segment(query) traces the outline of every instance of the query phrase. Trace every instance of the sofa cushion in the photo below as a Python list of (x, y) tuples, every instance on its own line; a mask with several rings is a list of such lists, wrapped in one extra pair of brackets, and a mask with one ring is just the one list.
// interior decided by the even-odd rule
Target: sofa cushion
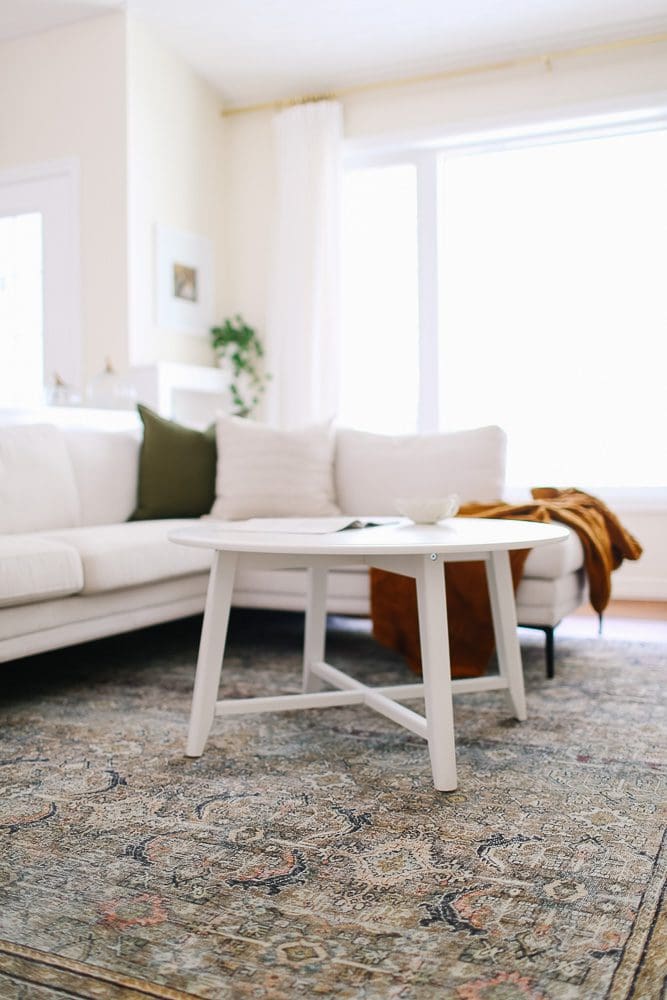
[(83, 572), (80, 558), (76, 550), (63, 542), (34, 535), (15, 534), (0, 536), (0, 607), (6, 607), (62, 597), (79, 592), (83, 585)]
[(555, 579), (572, 573), (584, 566), (584, 553), (580, 539), (576, 532), (569, 530), (568, 539), (555, 545), (540, 546), (531, 550), (524, 565), (523, 578)]
[(46, 423), (0, 426), (0, 533), (24, 533), (39, 529), (55, 529), (75, 526), (80, 523), (80, 504), (74, 472), (62, 430)]
[(522, 578), (518, 586), (516, 597), (522, 608), (531, 607), (551, 607), (564, 604), (576, 605), (581, 596), (582, 580), (578, 573), (573, 572), (557, 578), (549, 579), (532, 578), (528, 579)]
[(143, 439), (140, 452), (136, 504), (132, 520), (143, 520), (182, 517), (197, 517), (210, 511), (215, 498), (216, 464), (216, 429), (214, 424), (206, 432), (193, 429), (162, 417), (147, 407), (139, 404), (137, 408), (144, 427)]
[(545, 626), (554, 627), (567, 615), (573, 612), (586, 599), (587, 589), (585, 575), (581, 570), (556, 579), (522, 579), (517, 589), (516, 598), (517, 619), (520, 625)]
[(65, 442), (72, 464), (81, 504), (81, 524), (85, 526), (123, 522), (129, 518), (136, 505), (137, 491), (137, 472), (141, 433), (138, 425), (136, 431), (127, 430), (115, 431), (74, 427), (64, 429)]
[(239, 519), (256, 517), (307, 516), (327, 516), (341, 513), (334, 498), (333, 463), (334, 437), (329, 423), (292, 430), (277, 429), (248, 419), (234, 417), (220, 417), (217, 426), (218, 464), (216, 482), (216, 500), (211, 510), (211, 517), (225, 519)]
[(506, 440), (504, 432), (497, 426), (447, 433), (391, 436), (340, 428), (336, 440), (335, 476), (337, 499), (343, 513), (358, 515), (396, 515), (395, 499), (399, 497), (434, 498), (457, 493), (462, 501), (492, 501), (502, 498), (504, 483)]
[(119, 589), (207, 571), (212, 563), (212, 551), (175, 544), (168, 540), (168, 532), (175, 528), (185, 526), (188, 522), (176, 519), (160, 520), (81, 528), (51, 533), (48, 537), (55, 538), (76, 549), (81, 559), (84, 579), (82, 593), (86, 595)]

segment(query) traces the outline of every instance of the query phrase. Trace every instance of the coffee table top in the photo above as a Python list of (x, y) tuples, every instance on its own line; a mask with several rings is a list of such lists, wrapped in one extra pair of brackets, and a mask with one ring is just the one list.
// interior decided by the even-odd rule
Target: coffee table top
[(168, 536), (171, 541), (191, 546), (241, 553), (259, 553), (283, 555), (397, 555), (450, 554), (531, 548), (541, 545), (566, 540), (569, 530), (561, 525), (518, 520), (456, 517), (433, 525), (417, 525), (405, 519), (392, 524), (363, 528), (352, 528), (324, 534), (304, 534), (249, 531), (231, 527), (229, 522), (217, 522), (211, 519), (201, 520), (191, 526), (172, 530)]

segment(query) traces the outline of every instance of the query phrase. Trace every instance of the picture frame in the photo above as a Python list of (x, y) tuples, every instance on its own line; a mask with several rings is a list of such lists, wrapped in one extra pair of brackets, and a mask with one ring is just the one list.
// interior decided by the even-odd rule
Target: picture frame
[(155, 229), (155, 324), (164, 329), (197, 336), (208, 336), (208, 331), (215, 322), (215, 311), (213, 277), (213, 264), (214, 256), (212, 240), (203, 236), (156, 224)]

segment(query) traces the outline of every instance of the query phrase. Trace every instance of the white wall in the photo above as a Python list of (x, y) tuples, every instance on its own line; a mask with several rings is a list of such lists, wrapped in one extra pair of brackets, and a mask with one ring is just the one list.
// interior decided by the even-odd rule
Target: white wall
[[(550, 71), (542, 66), (488, 73), (426, 85), (382, 89), (346, 97), (343, 101), (346, 140), (355, 146), (362, 144), (387, 145), (413, 138), (435, 137), (458, 131), (568, 117), (583, 112), (623, 110), (659, 102), (667, 103), (667, 44), (621, 50), (612, 54), (554, 60)], [(233, 305), (253, 314), (256, 324), (264, 323), (271, 225), (273, 221), (273, 156), (270, 112), (258, 112), (225, 118), (226, 142), (225, 223), (228, 285), (233, 291)]]
[(155, 223), (212, 239), (215, 258), (216, 319), (221, 320), (227, 295), (223, 278), (224, 257), (222, 245), (225, 216), (223, 203), (224, 137), (220, 98), (182, 59), (167, 49), (141, 21), (128, 17), (127, 26), (129, 185), (129, 357), (131, 365), (147, 364), (158, 360), (210, 364), (214, 357), (207, 338), (157, 327), (155, 318), (154, 231)]
[(260, 113), (224, 119), (225, 133), (225, 171), (224, 194), (225, 229), (224, 249), (225, 267), (225, 285), (231, 290), (227, 308), (234, 313), (240, 312), (249, 324), (256, 327), (261, 337), (265, 338), (268, 283), (271, 252), (275, 189), (274, 155), (270, 114)]
[[(603, 55), (553, 60), (551, 70), (541, 65), (479, 75), (415, 87), (389, 88), (344, 98), (345, 136), (353, 144), (390, 145), (401, 139), (443, 136), (448, 133), (575, 116), (582, 113), (609, 112), (667, 103), (667, 44), (657, 44)], [(228, 285), (232, 294), (230, 308), (241, 310), (262, 332), (265, 328), (266, 297), (274, 203), (271, 113), (261, 112), (226, 119), (225, 229)], [(649, 599), (667, 599), (667, 512), (625, 512), (616, 508), (624, 523), (645, 546), (646, 553), (638, 563), (627, 563), (614, 577), (614, 596)]]
[(612, 575), (612, 592), (614, 597), (632, 600), (656, 600), (667, 601), (667, 512), (660, 510), (646, 511), (626, 510), (614, 508), (624, 527), (634, 535), (643, 547), (643, 553), (639, 560), (626, 562)]
[(108, 355), (118, 370), (159, 360), (209, 364), (215, 359), (206, 338), (160, 329), (154, 323), (154, 222), (208, 237), (215, 243), (216, 318), (223, 318), (225, 294), (222, 254), (224, 161), (224, 125), (220, 117), (220, 98), (183, 61), (161, 45), (141, 23), (118, 12), (0, 44), (0, 171), (73, 158), (80, 166), (81, 214), (81, 288), (84, 383), (100, 371)]
[(108, 354), (119, 368), (127, 363), (126, 166), (125, 94), (125, 36), (124, 15), (111, 14), (0, 44), (0, 169), (14, 169), (66, 158), (76, 158), (80, 167), (81, 213), (81, 282), (83, 349), (82, 367), (85, 379), (100, 371)]
[(494, 123), (542, 121), (596, 109), (612, 111), (665, 99), (667, 92), (667, 44), (663, 43), (586, 56), (554, 58), (550, 64), (538, 64), (450, 79), (437, 84), (359, 94), (345, 102), (346, 136), (352, 140), (389, 139), (394, 136), (436, 135), (463, 129), (493, 127)]

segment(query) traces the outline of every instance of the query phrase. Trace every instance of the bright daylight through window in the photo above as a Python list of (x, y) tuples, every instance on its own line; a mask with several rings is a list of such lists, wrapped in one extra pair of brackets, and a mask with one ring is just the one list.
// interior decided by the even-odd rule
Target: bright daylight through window
[[(539, 142), (458, 154), (436, 152), (438, 185), (437, 296), (439, 303), (439, 331), (432, 358), (438, 359), (438, 425), (445, 430), (497, 422), (509, 433), (508, 483), (523, 487), (537, 485), (626, 488), (667, 487), (665, 372), (667, 368), (667, 297), (665, 290), (667, 239), (667, 130)], [(345, 211), (345, 327), (346, 346), (344, 420), (353, 415), (358, 426), (404, 431), (415, 430), (419, 387), (419, 327), (415, 272), (417, 253), (415, 195), (417, 172), (404, 165), (349, 170)]]

